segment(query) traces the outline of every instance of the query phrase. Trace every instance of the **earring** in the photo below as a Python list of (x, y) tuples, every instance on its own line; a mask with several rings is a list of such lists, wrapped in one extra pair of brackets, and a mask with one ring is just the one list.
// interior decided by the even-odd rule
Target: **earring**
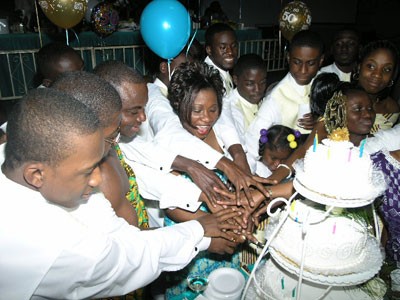
[(393, 78), (387, 86), (388, 87), (392, 87), (394, 83)]
[(357, 71), (354, 73), (353, 73), (351, 77), (352, 77), (352, 81), (358, 81), (359, 79), (359, 72)]

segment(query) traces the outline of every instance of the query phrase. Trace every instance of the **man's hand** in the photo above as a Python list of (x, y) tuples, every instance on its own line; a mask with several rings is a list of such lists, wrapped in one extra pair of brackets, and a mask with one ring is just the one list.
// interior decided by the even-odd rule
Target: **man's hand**
[(214, 253), (222, 255), (227, 254), (233, 254), (235, 250), (239, 243), (237, 242), (230, 241), (223, 238), (211, 238), (211, 243), (208, 249), (208, 252)]
[(228, 220), (238, 216), (239, 212), (236, 210), (231, 209), (227, 208), (229, 209), (224, 209), (212, 214), (208, 214), (198, 218), (197, 219), (203, 227), (204, 231), (204, 236), (211, 237), (221, 237), (233, 241), (233, 237), (227, 233), (228, 230), (235, 231), (233, 230), (239, 231), (243, 228), (239, 225), (234, 222), (227, 222)]

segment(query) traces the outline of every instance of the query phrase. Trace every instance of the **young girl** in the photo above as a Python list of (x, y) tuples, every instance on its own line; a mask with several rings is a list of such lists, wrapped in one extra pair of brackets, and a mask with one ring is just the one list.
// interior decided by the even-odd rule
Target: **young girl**
[(377, 40), (366, 45), (361, 53), (361, 58), (358, 70), (354, 79), (359, 85), (366, 90), (373, 103), (373, 107), (376, 113), (376, 119), (373, 127), (370, 133), (375, 133), (380, 130), (391, 128), (398, 120), (400, 112), (400, 108), (397, 102), (389, 95), (390, 91), (398, 72), (398, 51), (394, 44), (386, 40)]
[(280, 125), (275, 125), (267, 129), (263, 129), (260, 131), (259, 148), (259, 154), (260, 158), (257, 164), (256, 175), (263, 177), (268, 177), (291, 155), (301, 142), (301, 133), (286, 126)]

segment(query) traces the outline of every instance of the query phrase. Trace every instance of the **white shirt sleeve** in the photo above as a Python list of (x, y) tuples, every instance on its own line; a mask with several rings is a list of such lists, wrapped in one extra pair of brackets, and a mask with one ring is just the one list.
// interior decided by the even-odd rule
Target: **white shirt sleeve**
[[(246, 131), (244, 118), (243, 114), (236, 106), (235, 102), (231, 101), (227, 101), (223, 104), (225, 109), (226, 108), (227, 113), (229, 113), (234, 123), (234, 125), (241, 141), (242, 145), (245, 146), (245, 133)], [(223, 113), (224, 111), (224, 109), (223, 108)]]
[(202, 141), (192, 135), (183, 128), (178, 117), (173, 111), (168, 100), (162, 94), (157, 86), (153, 84), (148, 84), (149, 92), (149, 101), (146, 107), (146, 114), (148, 118), (149, 124), (155, 136), (154, 137), (157, 143), (176, 152), (180, 155), (199, 162), (209, 169), (213, 169), (223, 155), (213, 149)]
[(171, 151), (160, 145), (157, 145), (153, 142), (144, 140), (141, 136), (136, 136), (133, 140), (127, 143), (124, 142), (120, 142), (119, 145), (123, 153), (125, 158), (133, 162), (137, 162), (145, 165), (157, 170), (164, 172), (170, 172), (172, 168), (172, 165), (177, 155), (176, 153)]
[(383, 130), (379, 130), (373, 137), (367, 138), (365, 145), (365, 150), (370, 154), (374, 153), (383, 149), (388, 149), (386, 150), (392, 151), (400, 149), (400, 138), (399, 140), (400, 132), (400, 124), (398, 124), (393, 127), (389, 129)]
[(169, 173), (163, 173), (136, 162), (127, 161), (131, 166), (135, 172), (140, 194), (146, 199), (159, 201), (159, 207), (162, 209), (171, 208), (175, 208), (177, 207), (191, 212), (195, 212), (200, 207), (201, 203), (199, 199), (201, 192), (197, 185), (181, 176), (176, 176)]
[(224, 106), (228, 106), (228, 103), (224, 103), (223, 106), (221, 114), (214, 126), (217, 127), (219, 131), (223, 133), (220, 137), (223, 143), (227, 148), (228, 149), (233, 145), (237, 144), (241, 144), (241, 140), (240, 139), (234, 123), (230, 108)]
[(247, 150), (247, 154), (249, 162), (254, 162), (258, 160), (259, 156), (258, 153), (259, 147), (260, 129), (267, 129), (272, 126), (281, 122), (279, 108), (278, 103), (277, 105), (276, 100), (271, 97), (270, 93), (262, 103), (260, 107), (256, 117), (249, 126), (245, 135), (245, 146)]
[(4, 123), (0, 126), (1, 131), (2, 130), (4, 130), (2, 131), (6, 133), (7, 131), (7, 123), (9, 122), (6, 122)]
[(203, 239), (204, 230), (198, 221), (191, 221), (155, 230), (143, 231), (127, 224), (123, 219), (117, 218), (108, 201), (98, 197), (94, 197), (89, 200), (87, 205), (70, 214), (82, 222), (82, 234), (79, 236), (62, 251), (40, 283), (34, 294), (33, 299), (42, 297), (56, 299), (80, 299), (92, 297), (103, 297), (113, 295), (122, 295), (146, 285), (156, 279), (162, 271), (173, 271), (181, 269), (189, 263), (198, 252), (207, 248), (209, 244), (209, 239)]
[(255, 172), (258, 176), (266, 178), (270, 176), (273, 173), (268, 169), (269, 168), (260, 161), (257, 161), (256, 164), (256, 172)]

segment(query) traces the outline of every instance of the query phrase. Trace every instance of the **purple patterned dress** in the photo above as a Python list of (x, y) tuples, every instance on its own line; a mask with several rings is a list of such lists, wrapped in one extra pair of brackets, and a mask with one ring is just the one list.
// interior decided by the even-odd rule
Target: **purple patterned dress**
[(371, 156), (375, 166), (382, 170), (385, 176), (385, 179), (388, 184), (388, 187), (384, 194), (384, 200), (380, 208), (380, 209), (388, 230), (389, 236), (386, 246), (386, 252), (390, 259), (394, 260), (396, 262), (400, 262), (400, 162), (393, 158), (388, 151), (384, 150), (376, 153)]

